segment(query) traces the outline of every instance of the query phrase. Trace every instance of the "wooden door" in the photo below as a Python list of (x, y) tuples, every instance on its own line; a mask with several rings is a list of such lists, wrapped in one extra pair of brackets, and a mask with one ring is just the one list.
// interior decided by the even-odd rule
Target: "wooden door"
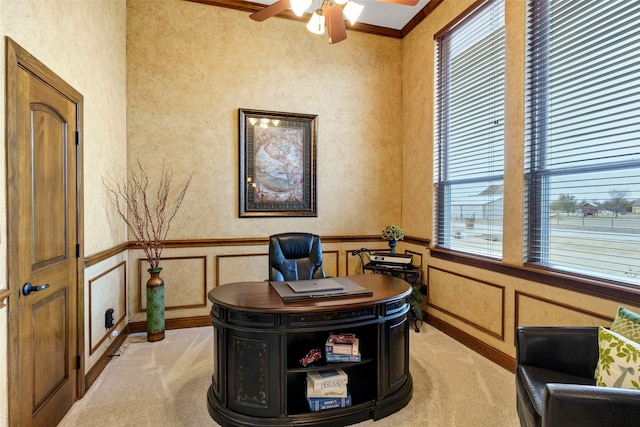
[(75, 401), (79, 395), (81, 353), (78, 308), (80, 250), (77, 146), (79, 113), (79, 102), (66, 95), (76, 93), (50, 71), (18, 46), (9, 41), (7, 45), (8, 84), (7, 89), (7, 174), (8, 266), (11, 294), (10, 313), (9, 369), (10, 422), (12, 426), (55, 426)]

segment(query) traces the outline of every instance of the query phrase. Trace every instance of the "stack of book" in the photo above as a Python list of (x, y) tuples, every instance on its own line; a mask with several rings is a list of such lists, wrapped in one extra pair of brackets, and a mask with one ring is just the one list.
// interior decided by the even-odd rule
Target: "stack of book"
[(351, 397), (347, 389), (348, 380), (348, 376), (343, 370), (339, 369), (330, 369), (318, 371), (311, 371), (307, 373), (307, 388), (306, 395), (311, 411), (319, 411), (327, 409), (340, 408), (351, 406)]
[(353, 334), (333, 334), (332, 332), (329, 336), (325, 344), (325, 360), (328, 362), (361, 362), (361, 356), (359, 348), (359, 339)]

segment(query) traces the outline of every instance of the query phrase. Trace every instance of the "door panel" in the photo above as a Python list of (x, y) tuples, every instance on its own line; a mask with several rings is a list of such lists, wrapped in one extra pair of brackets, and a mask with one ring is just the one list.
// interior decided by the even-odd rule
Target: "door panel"
[[(11, 290), (19, 289), (10, 312), (10, 390), (9, 421), (12, 426), (55, 426), (78, 398), (82, 376), (77, 367), (82, 343), (78, 312), (83, 292), (78, 286), (81, 263), (75, 247), (80, 243), (79, 223), (78, 162), (76, 140), (79, 112), (78, 101), (64, 93), (76, 93), (49, 70), (10, 41), (7, 45), (8, 76), (7, 85), (7, 209), (9, 262), (8, 267)], [(29, 293), (22, 290), (25, 283), (33, 284), (33, 291)], [(36, 71), (43, 71), (44, 75), (37, 75)]]
[(68, 311), (68, 297), (66, 292), (59, 292), (44, 298), (40, 301), (32, 305), (32, 315), (35, 327), (32, 341), (33, 349), (32, 359), (34, 398), (32, 409), (33, 412), (37, 411), (47, 398), (66, 382), (69, 376), (68, 366), (65, 362), (68, 350), (64, 344), (69, 341), (65, 324)]
[(67, 145), (69, 141), (66, 120), (48, 105), (33, 103), (31, 107), (32, 137), (32, 147), (33, 183), (34, 193), (32, 217), (34, 237), (33, 268), (37, 269), (56, 262), (64, 261), (67, 257), (66, 249), (69, 245), (67, 232), (66, 203), (67, 205), (66, 169)]

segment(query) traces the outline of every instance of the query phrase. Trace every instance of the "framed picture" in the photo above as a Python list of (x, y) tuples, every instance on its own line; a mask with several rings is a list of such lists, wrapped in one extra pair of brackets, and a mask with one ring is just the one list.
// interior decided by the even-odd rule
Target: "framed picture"
[(317, 115), (239, 109), (240, 168), (239, 209), (239, 217), (316, 217), (316, 147)]

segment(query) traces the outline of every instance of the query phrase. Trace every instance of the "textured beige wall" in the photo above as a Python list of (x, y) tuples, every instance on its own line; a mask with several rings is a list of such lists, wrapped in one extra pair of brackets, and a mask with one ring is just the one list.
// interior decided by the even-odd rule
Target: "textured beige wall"
[[(126, 6), (124, 0), (93, 0), (89, 1), (69, 0), (0, 0), (0, 35), (3, 39), (0, 45), (0, 56), (2, 63), (0, 67), (0, 99), (5, 100), (5, 36), (10, 37), (84, 95), (84, 141), (83, 145), (85, 217), (85, 255), (111, 247), (125, 240), (125, 229), (119, 224), (112, 226), (107, 217), (106, 200), (100, 178), (109, 167), (124, 166), (126, 159), (126, 107), (125, 54)], [(0, 310), (0, 427), (7, 424), (7, 317), (7, 308)], [(6, 202), (0, 204), (0, 288), (8, 288), (6, 265)], [(5, 141), (0, 152), (0, 199), (5, 200)], [(5, 101), (0, 103), (0, 126), (4, 137)]]
[[(263, 237), (277, 232), (304, 230), (326, 235), (376, 234), (388, 223), (400, 223), (402, 166), (401, 135), (401, 40), (350, 32), (346, 41), (330, 46), (327, 37), (318, 37), (308, 32), (303, 23), (276, 18), (260, 23), (249, 20), (248, 13), (177, 0), (155, 1), (130, 0), (127, 4), (127, 71), (129, 164), (139, 159), (151, 169), (165, 160), (173, 165), (175, 181), (182, 181), (193, 171), (192, 185), (170, 231), (170, 238), (185, 239), (196, 238)], [(238, 218), (239, 153), (237, 108), (318, 114), (317, 169), (317, 218)]]
[[(38, 1), (13, 1), (1, 0), (0, 18), (3, 22), (3, 36), (8, 36), (32, 54), (84, 96), (84, 139), (82, 147), (84, 167), (85, 256), (109, 248), (123, 241), (125, 236), (122, 225), (109, 220), (106, 212), (107, 200), (102, 184), (102, 176), (119, 167), (124, 167), (126, 148), (126, 81), (125, 50), (126, 10), (124, 0), (105, 0), (83, 1), (72, 0)], [(4, 39), (2, 49), (4, 61)]]

